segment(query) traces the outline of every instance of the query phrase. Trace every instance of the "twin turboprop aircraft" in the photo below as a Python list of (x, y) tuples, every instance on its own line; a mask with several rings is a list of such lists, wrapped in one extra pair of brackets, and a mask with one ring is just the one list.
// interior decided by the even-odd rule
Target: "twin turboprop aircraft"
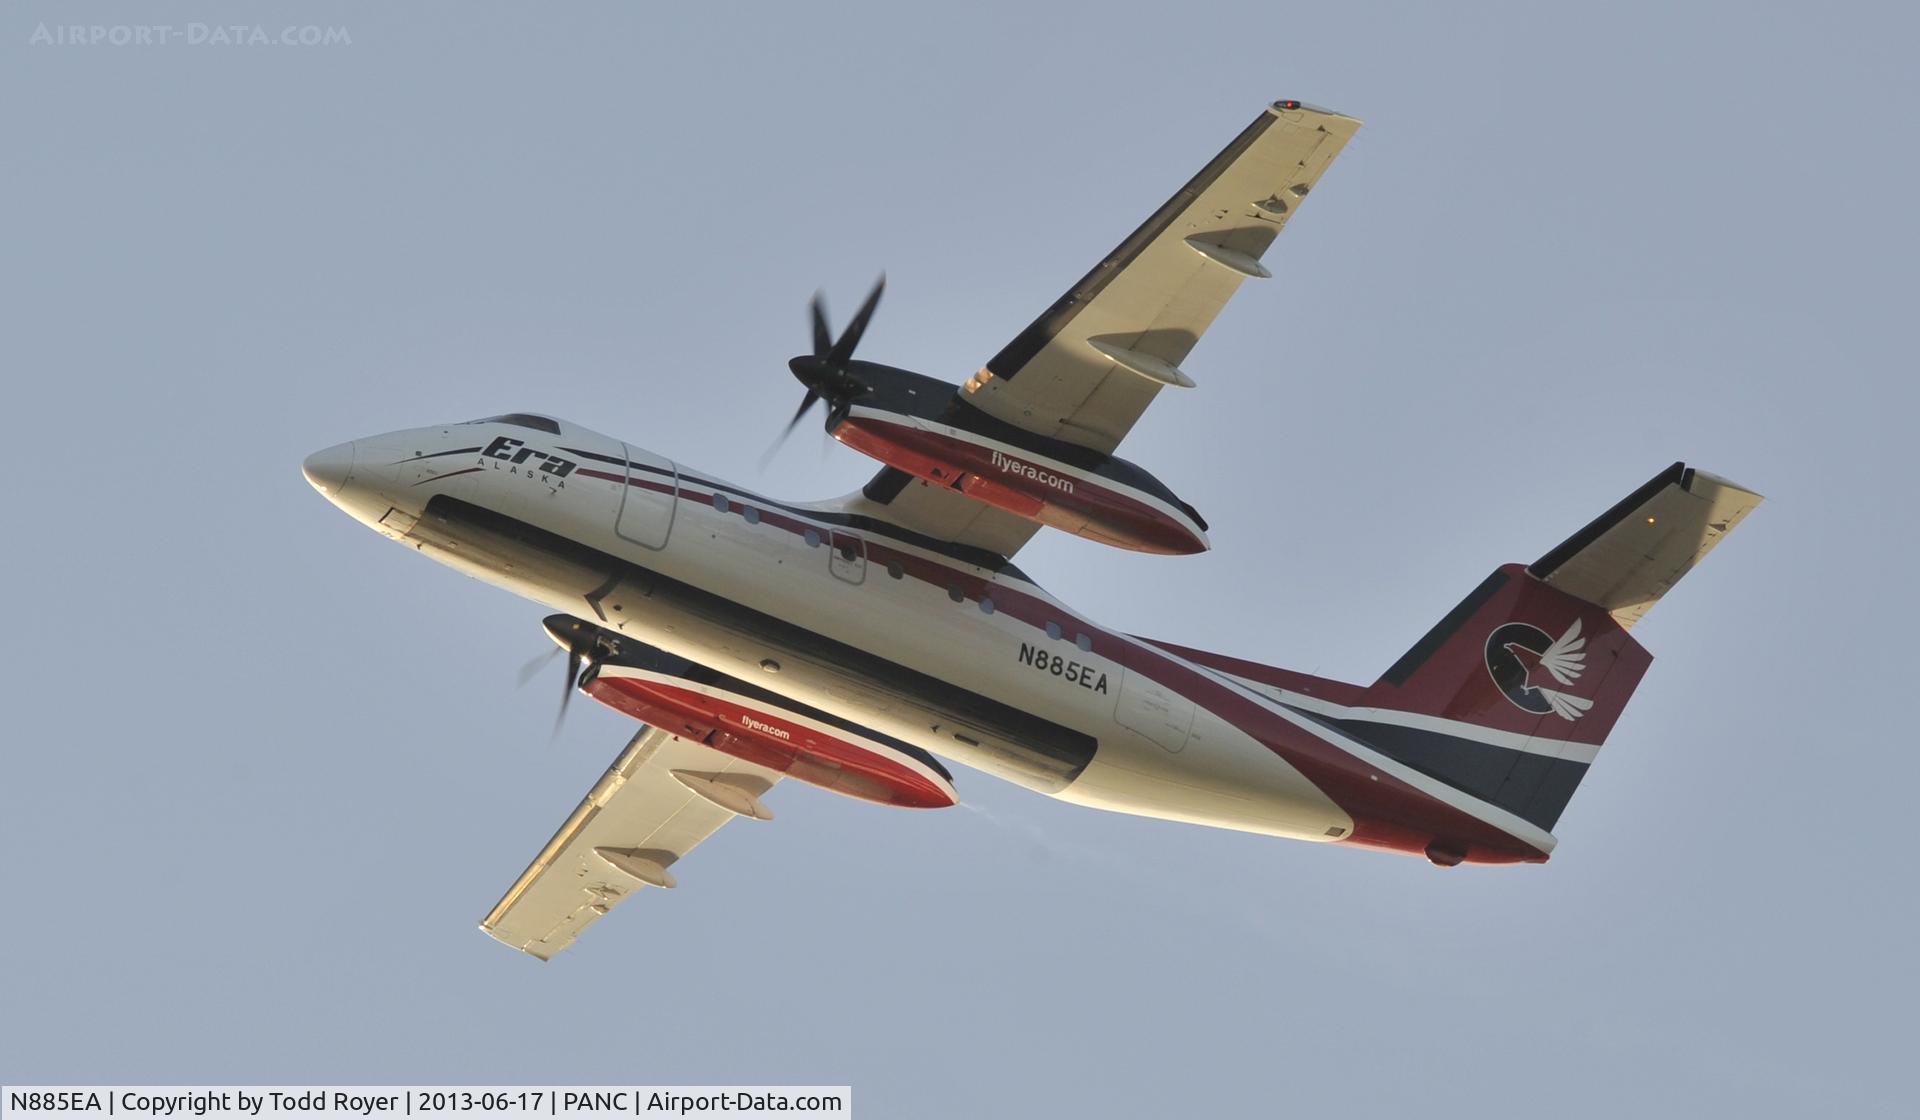
[(1356, 119), (1296, 102), (1275, 102), (1121, 245), (960, 386), (852, 357), (881, 295), (878, 287), (836, 339), (815, 302), (813, 349), (789, 364), (807, 391), (793, 422), (824, 401), (828, 433), (885, 465), (860, 492), (822, 503), (778, 501), (572, 423), (525, 413), (395, 432), (328, 448), (305, 461), (305, 477), (337, 506), (386, 537), (554, 610), (545, 627), (568, 656), (567, 685), (646, 724), (481, 924), (495, 938), (545, 960), (640, 887), (673, 887), (679, 860), (731, 818), (772, 821), (767, 791), (787, 778), (881, 805), (938, 809), (960, 798), (943, 758), (1067, 801), (1109, 810), (1276, 836), (1425, 855), (1434, 864), (1544, 862), (1556, 843), (1550, 832), (1651, 660), (1628, 629), (1758, 503), (1758, 494), (1676, 462), (1533, 564), (1500, 566), (1372, 685), (1348, 684), (1122, 633), (1077, 613), (1022, 573), (1012, 558), (1043, 524), (1130, 550), (1182, 555), (1208, 547), (1203, 518), (1149, 473), (1112, 453), (1161, 390), (1195, 385), (1179, 365), (1241, 282), (1269, 275), (1261, 259), (1360, 124)]

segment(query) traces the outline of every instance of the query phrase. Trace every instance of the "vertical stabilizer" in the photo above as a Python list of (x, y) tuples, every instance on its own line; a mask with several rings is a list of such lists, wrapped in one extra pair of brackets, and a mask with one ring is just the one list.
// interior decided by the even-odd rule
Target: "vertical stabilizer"
[(1362, 706), (1380, 712), (1381, 720), (1356, 720), (1351, 730), (1397, 760), (1551, 830), (1648, 667), (1652, 658), (1627, 631), (1760, 501), (1760, 495), (1677, 462), (1532, 565), (1509, 564), (1495, 571), (1409, 650), (1362, 696)]

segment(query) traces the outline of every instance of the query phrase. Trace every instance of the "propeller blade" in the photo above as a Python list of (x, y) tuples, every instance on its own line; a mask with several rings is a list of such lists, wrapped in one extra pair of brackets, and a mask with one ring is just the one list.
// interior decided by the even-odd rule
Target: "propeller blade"
[(556, 657), (562, 652), (557, 646), (544, 654), (539, 655), (527, 662), (518, 672), (518, 685), (523, 688), (549, 664)]
[(886, 279), (883, 273), (838, 340), (833, 340), (826, 313), (823, 293), (817, 291), (810, 302), (812, 353), (788, 360), (789, 369), (806, 388), (806, 394), (786, 426), (760, 458), (759, 467), (763, 472), (815, 402), (825, 399), (832, 408), (843, 408), (848, 399), (870, 390), (846, 365), (864, 335), (885, 289)]
[(884, 291), (886, 281), (883, 273), (867, 298), (838, 341), (834, 343), (827, 356), (829, 363), (837, 368), (845, 365), (860, 341)]
[(568, 650), (563, 697), (556, 716), (552, 734), (553, 738), (557, 739), (567, 713), (571, 698), (577, 685), (583, 658), (578, 648)]
[(763, 472), (803, 418), (805, 414), (819, 398), (819, 394), (811, 388), (805, 394), (799, 407), (781, 433), (763, 454), (760, 460), (759, 467)]
[(784, 440), (797, 426), (806, 413), (820, 398), (819, 393), (810, 387), (805, 394), (801, 403), (782, 432), (781, 439)]
[(813, 357), (825, 357), (832, 349), (831, 336), (825, 312), (823, 294), (817, 291), (810, 304), (813, 345)]

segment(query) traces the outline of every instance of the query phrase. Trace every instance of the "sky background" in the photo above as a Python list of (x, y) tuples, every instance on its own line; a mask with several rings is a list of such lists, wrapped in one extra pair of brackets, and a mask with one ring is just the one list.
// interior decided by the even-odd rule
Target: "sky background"
[[(851, 1083), (862, 1116), (1093, 1115), (1893, 1115), (1909, 1104), (1915, 982), (1913, 461), (1917, 17), (1892, 5), (660, 4), (192, 3), (0, 3), (0, 372), (6, 387), (5, 744), (0, 753), (0, 1080), (51, 1083)], [(883, 268), (891, 285), (861, 355), (958, 380), (975, 370), (1276, 97), (1334, 106), (1368, 122), (1187, 365), (1201, 387), (1163, 395), (1124, 448), (1210, 517), (1216, 551), (1194, 559), (1136, 556), (1046, 531), (1019, 562), (1066, 601), (1119, 628), (1349, 680), (1371, 680), (1498, 563), (1531, 560), (1679, 457), (1771, 498), (1634, 632), (1658, 660), (1563, 820), (1549, 866), (1437, 870), (1422, 861), (1100, 814), (960, 771), (967, 808), (914, 815), (783, 785), (774, 826), (724, 830), (682, 865), (683, 890), (635, 900), (544, 967), (473, 928), (628, 738), (629, 723), (586, 703), (550, 743), (558, 670), (517, 689), (518, 668), (547, 648), (538, 608), (411, 556), (339, 514), (300, 478), (306, 453), (371, 433), (521, 409), (558, 414), (780, 497), (819, 498), (856, 488), (873, 465), (805, 427), (764, 475), (755, 463), (801, 394), (783, 363), (806, 347), (805, 301), (823, 287), (840, 322)], [(342, 25), (352, 43), (320, 48), (33, 46), (39, 23)]]

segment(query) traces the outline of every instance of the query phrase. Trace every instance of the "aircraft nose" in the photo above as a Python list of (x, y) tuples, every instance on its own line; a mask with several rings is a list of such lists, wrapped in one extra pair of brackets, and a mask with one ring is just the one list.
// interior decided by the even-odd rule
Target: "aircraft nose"
[(304, 461), (302, 469), (306, 479), (316, 490), (330, 498), (337, 498), (350, 478), (353, 470), (355, 444), (349, 442), (321, 450), (311, 455)]

